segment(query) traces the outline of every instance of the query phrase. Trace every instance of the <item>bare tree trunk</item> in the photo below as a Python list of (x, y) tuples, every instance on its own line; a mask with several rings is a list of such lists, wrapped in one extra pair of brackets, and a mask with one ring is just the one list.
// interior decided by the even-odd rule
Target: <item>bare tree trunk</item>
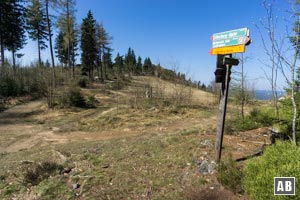
[(0, 32), (0, 41), (1, 55), (1, 65), (4, 66), (5, 59), (4, 52), (4, 43), (3, 38)]
[(42, 63), (41, 58), (41, 54), (40, 41), (38, 37), (37, 41), (38, 45), (38, 62), (40, 68)]
[(13, 67), (12, 65), (13, 69), (14, 75), (16, 75), (16, 68), (15, 55), (15, 51), (13, 47), (12, 51), (12, 55)]
[(54, 56), (52, 42), (52, 38), (51, 25), (49, 15), (49, 0), (46, 0), (46, 14), (48, 30), (49, 40), (49, 45), (51, 57), (52, 66), (53, 70), (52, 77), (53, 75), (53, 79), (52, 84), (53, 84), (55, 88), (56, 87), (55, 80), (56, 79), (55, 68)]

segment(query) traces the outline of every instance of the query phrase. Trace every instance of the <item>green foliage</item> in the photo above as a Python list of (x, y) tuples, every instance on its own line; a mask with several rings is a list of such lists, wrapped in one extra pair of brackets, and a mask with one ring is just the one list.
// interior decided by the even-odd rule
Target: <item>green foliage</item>
[[(0, 39), (1, 37), (4, 44), (3, 44), (7, 49), (13, 53), (13, 67), (15, 67), (15, 55), (16, 51), (22, 49), (25, 44), (26, 39), (25, 34), (25, 19), (24, 17), (25, 9), (23, 5), (21, 0), (10, 1), (10, 3), (8, 3), (9, 1), (4, 2), (4, 4), (7, 4), (5, 10), (1, 9), (2, 5), (0, 7), (1, 13), (4, 12), (4, 17), (0, 17), (1, 18), (6, 20), (0, 20), (0, 29), (2, 33), (1, 34)], [(3, 4), (3, 2), (0, 3)]]
[(57, 55), (61, 63), (68, 65), (69, 69), (71, 67), (71, 63), (74, 67), (75, 58), (77, 54), (76, 53), (78, 42), (77, 36), (78, 38), (78, 36), (76, 28), (75, 17), (75, 11), (76, 1), (74, 0), (62, 0), (58, 1), (54, 1), (60, 9), (61, 13), (57, 21), (57, 25), (60, 31), (59, 30), (59, 35), (57, 36), (56, 45)]
[(57, 57), (60, 62), (61, 63), (65, 65), (67, 65), (68, 59), (68, 50), (69, 49), (65, 48), (65, 43), (64, 45), (65, 39), (64, 41), (65, 33), (62, 31), (60, 31), (55, 41), (55, 52), (57, 56)]
[(64, 92), (59, 100), (58, 104), (61, 106), (66, 107), (73, 107), (71, 106), (78, 107), (85, 107), (87, 106), (86, 101), (82, 93), (81, 92), (80, 88), (73, 86), (72, 86), (68, 88), (66, 92)]
[(17, 96), (21, 93), (20, 88), (20, 87), (16, 81), (16, 80), (11, 77), (2, 77), (4, 78), (0, 78), (0, 95), (6, 97)]
[(68, 92), (68, 96), (69, 104), (70, 106), (81, 107), (85, 107), (86, 105), (85, 99), (84, 98), (79, 88), (75, 88), (71, 87)]
[(128, 51), (129, 52), (125, 55), (124, 62), (127, 67), (128, 72), (131, 74), (133, 74), (134, 73), (136, 69), (136, 65), (137, 63), (135, 54), (133, 49), (129, 48)]
[(91, 79), (92, 76), (92, 69), (96, 61), (97, 56), (96, 35), (96, 31), (95, 27), (96, 25), (96, 21), (93, 16), (91, 11), (89, 10), (86, 18), (84, 18), (81, 27), (81, 51), (82, 49), (81, 59), (83, 68), (82, 69), (82, 74), (88, 74)]
[(78, 82), (78, 86), (82, 88), (86, 88), (88, 86), (89, 82), (88, 78), (83, 77), (79, 79)]
[(26, 20), (28, 33), (30, 38), (33, 40), (38, 42), (39, 60), (39, 64), (41, 64), (40, 54), (40, 50), (43, 49), (47, 48), (45, 41), (48, 37), (47, 28), (46, 13), (45, 9), (39, 0), (31, 0), (29, 5), (27, 7), (27, 13)]
[[(274, 193), (273, 188), (274, 177), (300, 177), (300, 148), (289, 142), (279, 142), (274, 145), (267, 147), (262, 157), (256, 158), (249, 161), (244, 169), (244, 177), (242, 181), (243, 189), (250, 195), (251, 199), (259, 200), (272, 199), (298, 199), (300, 194), (300, 188), (296, 187), (296, 196), (278, 196), (274, 197)], [(300, 184), (299, 178), (296, 178), (296, 185)]]
[(127, 84), (122, 81), (113, 81), (115, 82), (111, 82), (109, 85), (109, 88), (113, 90), (119, 90), (123, 89), (126, 85)]
[(253, 108), (255, 109), (251, 110), (249, 115), (245, 116), (244, 120), (239, 116), (234, 117), (234, 118), (227, 121), (225, 127), (225, 132), (228, 134), (232, 134), (239, 131), (242, 131), (255, 129), (260, 127), (269, 126), (276, 122), (277, 122), (277, 120), (272, 109), (261, 109)]
[(26, 169), (24, 176), (24, 184), (28, 185), (26, 184), (36, 185), (43, 180), (56, 173), (57, 171), (62, 169), (62, 166), (53, 161), (45, 161), (39, 164), (35, 165), (34, 165), (29, 168)]
[(90, 97), (89, 95), (86, 101), (86, 106), (90, 108), (94, 108), (96, 103), (97, 103), (97, 100), (94, 95), (90, 95)]
[(230, 156), (228, 160), (224, 162), (221, 162), (218, 167), (218, 174), (217, 178), (220, 183), (235, 193), (241, 193), (243, 192), (242, 185), (241, 186), (243, 176), (243, 172), (239, 166), (237, 164), (232, 158), (232, 156)]

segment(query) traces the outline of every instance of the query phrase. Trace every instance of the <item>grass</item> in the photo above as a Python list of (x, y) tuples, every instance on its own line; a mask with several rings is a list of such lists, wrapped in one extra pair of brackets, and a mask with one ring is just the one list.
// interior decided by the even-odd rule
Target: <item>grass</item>
[[(187, 199), (189, 191), (199, 190), (216, 181), (216, 177), (212, 175), (203, 175), (198, 172), (198, 163), (193, 161), (202, 159), (205, 154), (209, 159), (214, 157), (213, 145), (201, 145), (201, 141), (206, 140), (212, 143), (215, 132), (214, 116), (217, 115), (216, 108), (210, 104), (204, 104), (203, 101), (190, 105), (172, 105), (172, 102), (158, 104), (146, 100), (146, 105), (132, 106), (130, 102), (134, 99), (131, 93), (127, 93), (127, 86), (119, 91), (112, 91), (104, 94), (88, 89), (82, 89), (83, 93), (89, 95), (93, 92), (98, 105), (92, 109), (73, 108), (48, 110), (41, 115), (34, 115), (30, 118), (44, 123), (35, 126), (49, 131), (54, 127), (58, 128), (54, 135), (63, 135), (72, 139), (72, 131), (83, 131), (82, 138), (63, 144), (49, 144), (43, 147), (37, 147), (12, 153), (0, 154), (0, 177), (6, 177), (0, 183), (0, 199), (9, 199), (13, 197), (19, 199), (33, 199), (32, 195), (37, 194), (37, 199), (76, 199), (76, 194), (82, 199), (134, 199)], [(64, 169), (73, 169), (67, 174), (61, 174), (56, 170), (50, 171), (51, 173), (42, 172), (35, 183), (30, 186), (23, 181), (28, 168), (39, 165), (52, 160)], [(95, 136), (95, 141), (86, 141), (85, 137)], [(200, 97), (203, 92), (195, 91), (195, 98)], [(77, 190), (73, 190), (73, 185), (77, 183), (81, 185)], [(171, 94), (172, 85), (166, 89)], [(100, 137), (110, 135), (114, 137), (102, 138)], [(23, 160), (34, 164), (27, 164)]]
[[(70, 157), (61, 165), (66, 166), (74, 162), (72, 173), (66, 177), (56, 173), (45, 179), (32, 188), (35, 191), (44, 199), (70, 199), (74, 198), (74, 193), (72, 190), (72, 184), (79, 183), (81, 195), (84, 199), (96, 199), (100, 196), (112, 199), (132, 199), (150, 197), (154, 199), (185, 199), (185, 189), (191, 187), (203, 187), (206, 183), (205, 179), (198, 174), (196, 165), (187, 163), (192, 163), (192, 159), (200, 155), (203, 150), (200, 146), (197, 134), (176, 134), (167, 136), (159, 135), (154, 133), (136, 137), (122, 138), (100, 142), (70, 143), (63, 145), (57, 145), (53, 151), (62, 152)], [(52, 152), (45, 149), (32, 149), (22, 152), (8, 154), (4, 157), (0, 159), (5, 165), (15, 160), (34, 158), (38, 163), (38, 160), (47, 160), (48, 156), (44, 156), (40, 159), (36, 156), (38, 151), (45, 150), (45, 155)], [(5, 180), (6, 187), (10, 181), (14, 185), (1, 189), (5, 192), (0, 192), (0, 198), (9, 197), (14, 193), (14, 195), (21, 195), (20, 191), (26, 187), (13, 178)], [(22, 167), (19, 162), (14, 162), (16, 167)], [(213, 149), (206, 150), (213, 153)], [(16, 175), (21, 177), (20, 171)]]

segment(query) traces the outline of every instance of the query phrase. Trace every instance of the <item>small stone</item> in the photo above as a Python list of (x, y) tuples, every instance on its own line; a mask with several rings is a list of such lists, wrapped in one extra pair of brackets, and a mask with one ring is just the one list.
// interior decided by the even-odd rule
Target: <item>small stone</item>
[(209, 140), (204, 139), (204, 141), (203, 139), (200, 143), (201, 146), (211, 146), (211, 144)]
[(202, 174), (207, 174), (208, 172), (208, 162), (205, 160), (203, 160), (200, 165), (198, 169), (198, 172)]
[(209, 165), (208, 163), (208, 167), (207, 170), (208, 168), (208, 173), (211, 174), (213, 174), (215, 172), (216, 166), (216, 164), (213, 160)]
[(74, 184), (73, 185), (73, 190), (75, 190), (79, 188), (80, 188), (81, 185), (78, 183)]

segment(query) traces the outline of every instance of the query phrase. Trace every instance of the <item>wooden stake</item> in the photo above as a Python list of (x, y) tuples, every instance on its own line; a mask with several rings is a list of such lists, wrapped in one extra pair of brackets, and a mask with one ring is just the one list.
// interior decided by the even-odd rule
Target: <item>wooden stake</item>
[[(219, 163), (221, 158), (222, 145), (225, 121), (227, 104), (227, 101), (229, 86), (230, 79), (231, 65), (226, 65), (226, 76), (225, 80), (223, 80), (221, 87), (220, 97), (219, 104), (219, 112), (218, 116), (217, 129), (215, 145), (215, 159), (216, 163)], [(232, 57), (232, 53), (228, 56), (231, 58)]]

